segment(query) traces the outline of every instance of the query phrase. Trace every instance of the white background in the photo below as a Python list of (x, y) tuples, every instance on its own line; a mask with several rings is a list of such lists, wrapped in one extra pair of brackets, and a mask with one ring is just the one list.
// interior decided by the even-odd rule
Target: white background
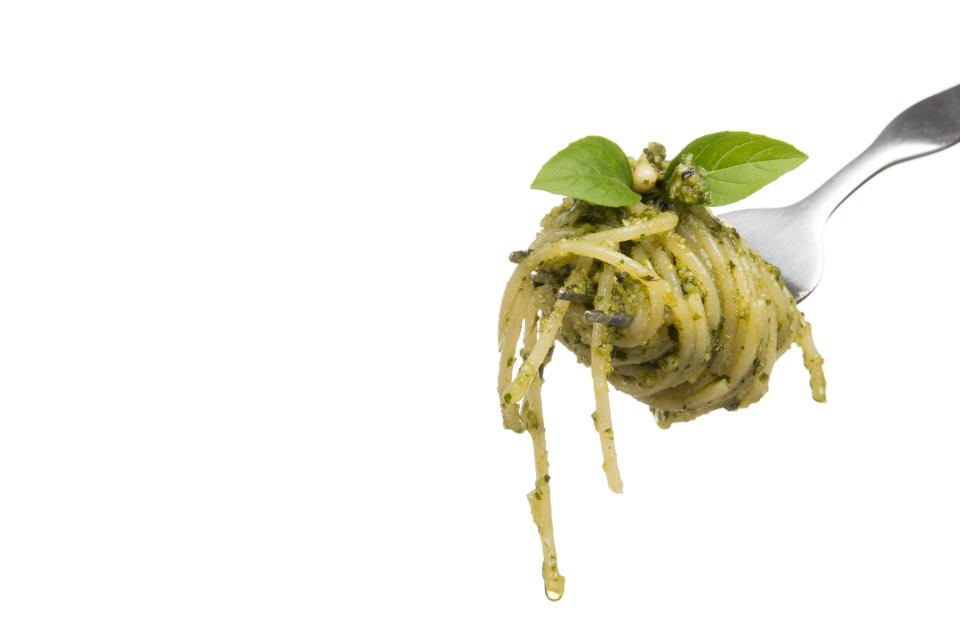
[(501, 429), (495, 389), (495, 320), (510, 251), (525, 247), (556, 197), (526, 188), (544, 160), (571, 141), (587, 134), (607, 135), (632, 155), (656, 139), (675, 152), (695, 136), (722, 129), (746, 129), (792, 142), (811, 159), (743, 205), (782, 205), (803, 197), (866, 146), (901, 108), (957, 83), (956, 16), (947, 3), (915, 1), (884, 10), (879, 3), (504, 3), (8, 2), (0, 10), (0, 638), (621, 638), (957, 638), (960, 591), (960, 432), (955, 407), (960, 148), (892, 168), (855, 193), (829, 224), (827, 276), (803, 307), (826, 362), (829, 404), (813, 403), (797, 349), (781, 358), (764, 401), (743, 412), (714, 414), (661, 432), (643, 405), (614, 393), (613, 411), (626, 494), (611, 495), (601, 473), (588, 371), (559, 351), (547, 371), (545, 401), (559, 559), (568, 589), (558, 604), (543, 598), (538, 541), (524, 496), (535, 480), (529, 439)]

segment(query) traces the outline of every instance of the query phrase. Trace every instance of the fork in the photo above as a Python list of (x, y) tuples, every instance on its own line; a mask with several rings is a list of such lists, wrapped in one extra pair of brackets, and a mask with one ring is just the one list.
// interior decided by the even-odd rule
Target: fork
[(780, 208), (751, 209), (721, 214), (721, 218), (732, 225), (767, 262), (778, 267), (787, 286), (798, 302), (810, 294), (820, 281), (824, 266), (824, 250), (823, 237), (825, 224), (834, 211), (857, 189), (878, 173), (895, 164), (937, 152), (960, 142), (960, 84), (952, 88), (927, 98), (906, 109), (888, 124), (868, 148), (807, 197), (792, 205)]

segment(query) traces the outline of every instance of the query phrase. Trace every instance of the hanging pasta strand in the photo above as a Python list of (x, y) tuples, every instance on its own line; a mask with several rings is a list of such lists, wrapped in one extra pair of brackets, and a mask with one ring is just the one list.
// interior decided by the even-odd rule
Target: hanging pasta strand
[[(623, 493), (623, 486), (617, 460), (609, 399), (607, 376), (610, 369), (610, 358), (612, 346), (608, 338), (608, 327), (599, 321), (593, 324), (591, 340), (591, 368), (596, 406), (596, 410), (593, 416), (595, 427), (599, 435), (603, 459), (603, 469), (606, 475), (608, 487), (615, 493)], [(607, 264), (603, 266), (598, 284), (594, 307), (601, 311), (609, 310), (615, 276), (613, 267)]]
[[(498, 394), (502, 397), (511, 380), (512, 369), (516, 358), (516, 346), (522, 331), (525, 316), (528, 306), (532, 306), (535, 312), (536, 307), (532, 302), (530, 293), (532, 289), (530, 281), (524, 281), (521, 286), (512, 308), (506, 318), (506, 326), (501, 337), (500, 350), (500, 362), (498, 378)], [(523, 429), (517, 404), (501, 402), (501, 411), (504, 425), (507, 429), (520, 433)]]
[[(534, 345), (528, 349), (528, 353), (519, 370), (516, 377), (502, 394), (502, 401), (509, 404), (517, 403), (522, 399), (539, 368), (543, 363), (562, 325), (564, 316), (571, 303), (566, 300), (557, 300), (552, 310), (543, 322), (543, 330), (541, 335)], [(592, 260), (581, 259), (577, 261), (576, 266), (564, 285), (571, 287), (583, 282), (590, 267)]]
[[(556, 547), (554, 537), (550, 491), (550, 480), (541, 399), (542, 378), (539, 370), (527, 389), (521, 417), (525, 429), (531, 436), (532, 440), (536, 474), (535, 487), (527, 496), (533, 518), (540, 536), (543, 555), (542, 573), (547, 597), (552, 600), (558, 600), (563, 594), (565, 579), (559, 572)], [(524, 348), (530, 350), (534, 347), (537, 337), (537, 307), (531, 304), (525, 320)]]
[(805, 320), (801, 312), (800, 316), (799, 329), (796, 341), (802, 349), (804, 363), (810, 374), (810, 384), (813, 397), (819, 402), (826, 402), (826, 382), (822, 367), (824, 360), (815, 346), (810, 325)]

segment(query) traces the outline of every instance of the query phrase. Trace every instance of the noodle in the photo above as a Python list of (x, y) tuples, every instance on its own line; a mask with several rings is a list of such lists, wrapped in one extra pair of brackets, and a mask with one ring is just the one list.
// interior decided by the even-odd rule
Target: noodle
[[(826, 401), (822, 359), (813, 342), (810, 328), (776, 269), (747, 247), (735, 230), (717, 220), (705, 207), (668, 201), (668, 212), (644, 203), (620, 210), (568, 199), (543, 219), (542, 228), (507, 283), (501, 304), (498, 333), (501, 354), (498, 387), (505, 427), (532, 435), (537, 478), (528, 498), (543, 548), (543, 576), (548, 597), (554, 600), (562, 596), (564, 581), (558, 570), (551, 514), (548, 465), (540, 394), (543, 371), (558, 340), (591, 369), (596, 408), (592, 418), (600, 439), (603, 467), (611, 491), (622, 492), (613, 434), (607, 383), (649, 405), (660, 428), (721, 408), (732, 410), (750, 405), (765, 394), (774, 363), (793, 343), (801, 346), (814, 400)], [(522, 333), (521, 365), (514, 374), (517, 345)]]

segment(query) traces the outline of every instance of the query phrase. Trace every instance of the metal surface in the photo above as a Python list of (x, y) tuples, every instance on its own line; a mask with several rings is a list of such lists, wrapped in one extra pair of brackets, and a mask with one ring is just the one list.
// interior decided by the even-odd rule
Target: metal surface
[(820, 281), (824, 264), (823, 236), (825, 223), (840, 204), (863, 184), (879, 172), (895, 164), (939, 151), (960, 142), (960, 84), (924, 100), (905, 110), (890, 123), (867, 149), (806, 198), (789, 207), (745, 210), (720, 215), (722, 219), (734, 226), (750, 245), (770, 263), (778, 267), (788, 287), (798, 301), (810, 294)]

